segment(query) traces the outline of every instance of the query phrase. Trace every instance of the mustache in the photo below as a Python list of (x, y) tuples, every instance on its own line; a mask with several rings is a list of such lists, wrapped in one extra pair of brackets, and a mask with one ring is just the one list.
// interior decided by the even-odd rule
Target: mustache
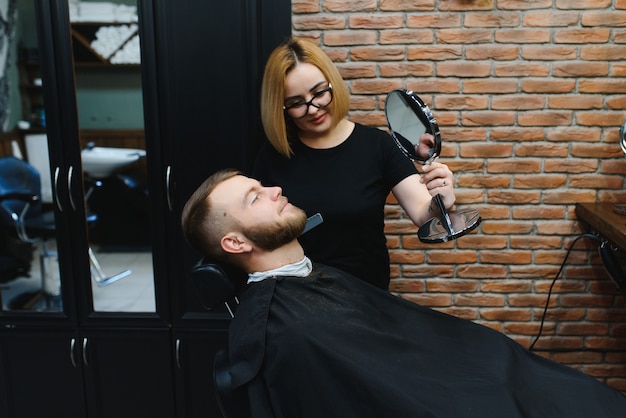
[(265, 251), (273, 251), (294, 240), (301, 235), (306, 225), (306, 213), (302, 210), (294, 206), (295, 211), (293, 216), (281, 222), (276, 222), (268, 224), (261, 224), (245, 229), (244, 233), (255, 245)]

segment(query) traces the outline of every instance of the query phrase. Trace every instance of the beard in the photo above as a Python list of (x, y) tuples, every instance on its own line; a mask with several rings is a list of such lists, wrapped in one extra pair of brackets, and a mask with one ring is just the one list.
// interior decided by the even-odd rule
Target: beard
[(293, 215), (283, 220), (268, 224), (260, 224), (246, 229), (242, 232), (257, 246), (264, 251), (273, 251), (294, 240), (301, 234), (304, 229), (307, 220), (306, 213), (299, 208), (293, 207)]

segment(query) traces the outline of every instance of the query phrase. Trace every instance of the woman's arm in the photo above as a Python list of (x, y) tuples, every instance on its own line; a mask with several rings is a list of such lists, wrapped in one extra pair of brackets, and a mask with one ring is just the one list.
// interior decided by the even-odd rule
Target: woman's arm
[(422, 166), (424, 172), (421, 176), (416, 174), (405, 178), (393, 187), (392, 191), (397, 200), (416, 226), (420, 226), (427, 221), (438, 214), (438, 210), (431, 197), (436, 194), (440, 194), (447, 209), (451, 208), (454, 204), (456, 199), (453, 186), (454, 179), (451, 170), (444, 164), (437, 162), (430, 163), (432, 164)]

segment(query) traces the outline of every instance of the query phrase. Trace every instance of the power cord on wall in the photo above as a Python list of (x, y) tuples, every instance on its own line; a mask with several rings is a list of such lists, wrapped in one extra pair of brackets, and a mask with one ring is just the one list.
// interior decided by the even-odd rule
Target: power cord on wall
[[(548, 294), (541, 321), (539, 330), (534, 340), (528, 350), (533, 351), (535, 345), (542, 333), (547, 312), (549, 305), (550, 299), (554, 285), (561, 274), (567, 260), (574, 246), (580, 239), (585, 238), (590, 238), (596, 241), (600, 241), (601, 246), (605, 245), (605, 242), (595, 235), (593, 234), (587, 233), (579, 236), (574, 239), (570, 245), (568, 249), (565, 257), (558, 272), (552, 282), (549, 289)], [(614, 276), (615, 276), (614, 272), (608, 271), (616, 281), (618, 285), (620, 284)], [(604, 254), (600, 254), (603, 256), (603, 263), (605, 258)], [(571, 350), (558, 350), (561, 351), (573, 351)], [(605, 264), (605, 268), (611, 268)], [(611, 351), (609, 350), (602, 350), (605, 351)]]

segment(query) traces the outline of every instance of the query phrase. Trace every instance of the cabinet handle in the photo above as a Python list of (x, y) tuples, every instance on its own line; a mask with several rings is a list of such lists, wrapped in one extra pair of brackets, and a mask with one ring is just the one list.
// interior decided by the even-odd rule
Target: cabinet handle
[(71, 206), (74, 211), (76, 210), (76, 206), (73, 198), (72, 187), (71, 187), (73, 172), (73, 166), (70, 166), (68, 172), (67, 181), (68, 193)]
[(70, 347), (70, 359), (73, 366), (73, 367), (77, 367), (77, 365), (75, 357), (75, 346), (76, 340), (75, 338), (71, 338)]
[(88, 340), (87, 338), (83, 338), (82, 347), (82, 352), (83, 362), (86, 367), (88, 367), (89, 366), (87, 356), (87, 350)]
[(172, 203), (170, 190), (171, 172), (171, 166), (167, 166), (166, 171), (166, 180), (165, 178), (166, 185), (165, 183), (166, 189), (166, 195), (168, 207), (170, 212), (174, 209)]
[(63, 212), (63, 208), (61, 204), (60, 197), (58, 191), (58, 183), (60, 172), (60, 167), (56, 166), (54, 173), (54, 188), (55, 200), (58, 208), (60, 212)]
[(175, 352), (176, 364), (178, 369), (182, 369), (180, 353), (180, 350), (181, 340), (179, 339), (176, 340), (175, 348)]

